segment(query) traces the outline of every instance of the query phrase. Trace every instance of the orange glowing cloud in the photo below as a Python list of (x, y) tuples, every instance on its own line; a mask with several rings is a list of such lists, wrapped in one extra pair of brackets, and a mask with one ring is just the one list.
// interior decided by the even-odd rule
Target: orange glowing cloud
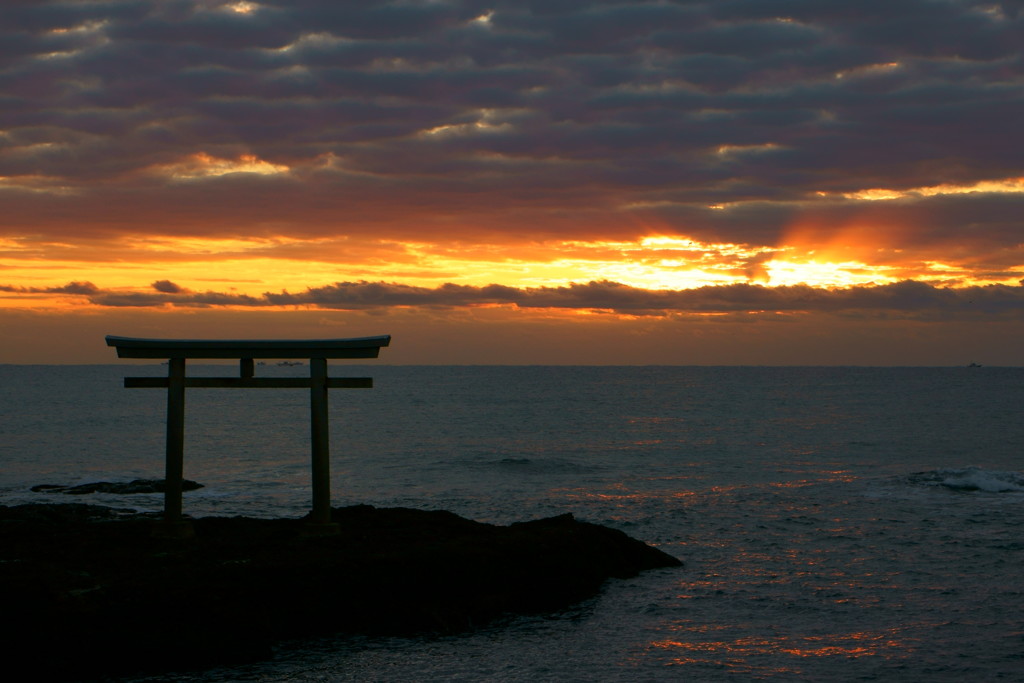
[(214, 157), (204, 152), (198, 152), (173, 163), (158, 165), (150, 168), (153, 172), (167, 177), (173, 180), (194, 180), (222, 176), (235, 173), (250, 173), (260, 175), (271, 175), (287, 173), (290, 167), (279, 164), (273, 164), (258, 158), (252, 154), (243, 154), (234, 159), (220, 158)]
[(983, 180), (968, 184), (945, 183), (937, 185), (904, 189), (891, 189), (877, 188), (838, 193), (820, 192), (816, 193), (821, 197), (840, 196), (846, 199), (870, 201), (881, 201), (899, 199), (911, 197), (928, 197), (946, 195), (981, 193), (1010, 194), (1024, 194), (1024, 177), (1012, 177), (1003, 179), (989, 180)]

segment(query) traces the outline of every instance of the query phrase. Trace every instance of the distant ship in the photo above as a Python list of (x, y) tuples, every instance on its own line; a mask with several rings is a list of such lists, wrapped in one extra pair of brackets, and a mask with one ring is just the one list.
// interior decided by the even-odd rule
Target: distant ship
[(974, 362), (972, 362), (966, 367), (974, 368), (978, 368), (982, 367), (982, 365)]

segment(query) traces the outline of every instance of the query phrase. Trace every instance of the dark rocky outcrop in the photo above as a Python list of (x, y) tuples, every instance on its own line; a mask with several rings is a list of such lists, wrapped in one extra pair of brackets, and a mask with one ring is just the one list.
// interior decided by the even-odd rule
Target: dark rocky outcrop
[(201, 518), (192, 521), (196, 537), (184, 540), (153, 538), (153, 518), (92, 505), (0, 505), (0, 599), (7, 670), (32, 671), (35, 681), (203, 667), (265, 657), (274, 643), (289, 638), (336, 633), (397, 634), (462, 631), (508, 613), (534, 613), (560, 609), (596, 594), (606, 578), (628, 578), (643, 570), (680, 565), (679, 561), (616, 530), (578, 521), (568, 515), (502, 527), (470, 521), (447, 512), (361, 506), (335, 509), (332, 516), (341, 529), (337, 535), (316, 537), (305, 534), (302, 519)]
[[(166, 489), (165, 479), (137, 479), (130, 482), (94, 482), (71, 486), (66, 485), (42, 484), (32, 486), (30, 490), (34, 492), (56, 492), (73, 495), (81, 495), (95, 493), (130, 494), (151, 493), (163, 493)], [(203, 487), (203, 485), (188, 479), (182, 481), (182, 491), (188, 491), (195, 490)]]

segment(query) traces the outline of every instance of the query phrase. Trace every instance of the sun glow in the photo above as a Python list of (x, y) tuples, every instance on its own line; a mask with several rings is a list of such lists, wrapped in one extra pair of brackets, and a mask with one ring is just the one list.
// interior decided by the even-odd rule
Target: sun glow
[(708, 243), (682, 236), (653, 234), (631, 240), (554, 240), (541, 242), (472, 244), (395, 241), (345, 237), (305, 238), (279, 236), (255, 238), (151, 237), (119, 240), (83, 239), (74, 244), (36, 241), (28, 237), (0, 241), (0, 287), (6, 302), (17, 299), (20, 306), (59, 308), (89, 305), (92, 292), (66, 286), (70, 282), (88, 282), (104, 292), (174, 301), (179, 295), (204, 294), (257, 297), (286, 291), (294, 293), (345, 282), (385, 282), (432, 289), (448, 283), (476, 287), (499, 285), (521, 289), (554, 288), (606, 281), (644, 290), (680, 290), (747, 283), (769, 287), (801, 285), (830, 289), (889, 284), (913, 277), (953, 287), (988, 282), (976, 278), (970, 266), (951, 259), (901, 258), (898, 248), (868, 246), (878, 236), (861, 224), (834, 229), (835, 244), (815, 243), (812, 225), (791, 233), (787, 246), (762, 246), (727, 243)]
[(775, 286), (808, 285), (816, 287), (837, 288), (871, 284), (883, 284), (897, 281), (901, 278), (889, 274), (890, 268), (883, 266), (872, 266), (856, 261), (833, 262), (811, 259), (802, 261), (796, 260), (781, 259), (768, 261), (764, 265), (768, 275), (768, 282)]
[(215, 255), (222, 257), (230, 255), (257, 254), (279, 248), (286, 248), (290, 245), (303, 244), (309, 241), (285, 237), (263, 238), (227, 238), (171, 237), (141, 237), (125, 241), (135, 250), (152, 253), (167, 253), (189, 255)]

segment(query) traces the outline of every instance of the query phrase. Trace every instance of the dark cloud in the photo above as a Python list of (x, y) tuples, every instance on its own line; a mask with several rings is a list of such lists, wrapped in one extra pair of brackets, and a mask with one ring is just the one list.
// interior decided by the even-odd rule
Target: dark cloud
[(496, 285), (476, 287), (447, 284), (432, 289), (391, 283), (351, 282), (311, 289), (299, 294), (265, 294), (263, 299), (271, 305), (310, 305), (328, 308), (356, 309), (395, 306), (458, 306), (492, 304), (512, 304), (521, 308), (559, 308), (608, 310), (623, 314), (662, 315), (673, 312), (795, 311), (834, 312), (846, 311), (940, 313), (1024, 314), (1024, 288), (998, 285), (958, 289), (940, 288), (923, 283), (911, 281), (879, 286), (865, 286), (836, 290), (821, 289), (803, 285), (774, 287), (746, 284), (711, 286), (682, 290), (647, 290), (606, 280), (558, 287), (514, 288)]
[(71, 283), (61, 288), (35, 289), (0, 286), (0, 291), (23, 293), (64, 293), (81, 295), (96, 306), (121, 307), (293, 307), (372, 311), (400, 307), (443, 309), (507, 304), (522, 309), (572, 309), (605, 311), (636, 316), (663, 316), (678, 313), (837, 313), (895, 317), (955, 319), (988, 316), (1024, 318), (1024, 280), (1020, 286), (995, 285), (946, 288), (909, 280), (885, 285), (827, 289), (802, 285), (769, 287), (756, 284), (738, 284), (678, 290), (655, 290), (633, 287), (610, 281), (595, 281), (555, 287), (518, 288), (501, 285), (471, 286), (447, 283), (434, 288), (387, 282), (340, 282), (299, 292), (268, 292), (259, 297), (218, 292), (190, 292), (165, 281), (154, 283), (153, 293), (104, 291), (89, 283)]
[(175, 283), (168, 280), (160, 280), (152, 283), (151, 287), (158, 292), (170, 294), (178, 294), (190, 291), (180, 286)]
[[(125, 0), (115, 3), (4, 3), (0, 11), (0, 185), (5, 208), (4, 233), (255, 234), (340, 235), (386, 231), (393, 238), (469, 239), (475, 230), (529, 237), (631, 236), (653, 231), (638, 215), (658, 218), (657, 231), (727, 241), (775, 245), (794, 221), (834, 221), (855, 210), (814, 194), (880, 188), (906, 189), (1024, 175), (1019, 153), (1024, 106), (1023, 16), (1014, 2), (914, 0), (831, 3), (808, 0), (624, 1), (262, 2), (249, 14), (232, 11), (230, 2), (180, 0), (162, 3)], [(917, 198), (870, 208), (882, 223), (918, 221), (921, 244), (956, 233), (980, 234), (996, 248), (1019, 244), (1019, 199), (980, 193), (946, 200)], [(291, 170), (278, 174), (177, 179), (166, 169), (195, 153), (234, 161), (246, 154)], [(707, 205), (744, 203), (730, 212), (708, 212)], [(636, 205), (663, 207), (640, 215)]]
[(0, 285), (0, 291), (23, 294), (67, 294), (88, 296), (92, 296), (101, 294), (101, 290), (91, 282), (86, 281), (84, 282), (70, 282), (65, 285), (56, 287), (23, 287), (8, 285)]

